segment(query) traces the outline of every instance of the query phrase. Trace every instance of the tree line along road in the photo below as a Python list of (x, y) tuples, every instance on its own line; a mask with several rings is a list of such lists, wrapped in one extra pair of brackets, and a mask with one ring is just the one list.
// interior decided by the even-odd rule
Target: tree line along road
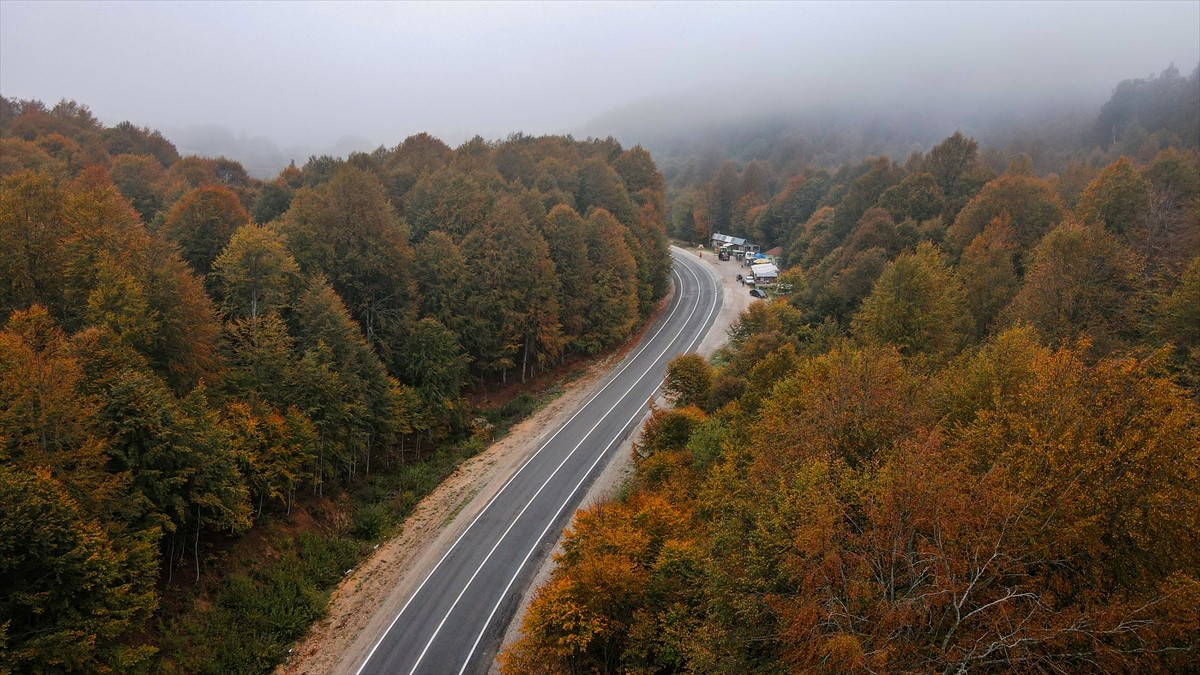
[(676, 247), (671, 277), (675, 292), (669, 305), (622, 362), (600, 382), (598, 391), (541, 445), (501, 488), (447, 550), (404, 605), (358, 669), (358, 674), (437, 673), (486, 673), (531, 576), (558, 539), (591, 482), (596, 478), (646, 411), (646, 405), (661, 385), (667, 362), (675, 356), (695, 350), (715, 320), (722, 301), (722, 291), (710, 268), (691, 254)]

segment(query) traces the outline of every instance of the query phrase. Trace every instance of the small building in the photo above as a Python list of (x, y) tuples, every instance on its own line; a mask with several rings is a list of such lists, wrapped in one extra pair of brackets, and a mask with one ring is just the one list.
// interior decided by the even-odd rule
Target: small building
[(775, 264), (770, 262), (760, 262), (750, 266), (750, 277), (755, 285), (761, 286), (773, 284), (778, 280), (779, 270)]
[(727, 251), (740, 260), (744, 258), (748, 253), (755, 253), (759, 251), (760, 246), (743, 238), (733, 236), (720, 233), (713, 233), (711, 237), (711, 245), (714, 250), (721, 251)]

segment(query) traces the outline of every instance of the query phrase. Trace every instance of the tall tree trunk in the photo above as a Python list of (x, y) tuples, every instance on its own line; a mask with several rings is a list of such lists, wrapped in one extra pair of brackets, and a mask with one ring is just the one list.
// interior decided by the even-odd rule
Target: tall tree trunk
[(317, 496), (323, 496), (323, 442), (319, 446), (317, 462), (316, 481), (314, 492)]
[(522, 370), (521, 379), (522, 383), (525, 383), (527, 378), (527, 368), (530, 348), (529, 345), (529, 340), (527, 339), (523, 347), (522, 364)]
[(197, 515), (196, 530), (194, 544), (195, 575), (195, 580), (198, 585), (200, 578), (200, 570), (198, 550), (200, 530), (200, 506), (197, 504)]

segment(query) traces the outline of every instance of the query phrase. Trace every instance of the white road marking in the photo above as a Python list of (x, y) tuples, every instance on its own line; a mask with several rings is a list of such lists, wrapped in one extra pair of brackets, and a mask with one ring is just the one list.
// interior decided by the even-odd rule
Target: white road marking
[[(415, 598), (479, 520), (509, 486), (540, 454), (557, 436), (562, 431), (616, 380), (664, 330), (683, 303), (682, 295), (680, 300), (655, 332), (608, 382), (582, 405), (579, 410), (557, 429), (518, 469), (492, 497), (448, 549), (409, 598), (385, 631), (380, 636), (355, 674), (361, 675), (375, 653)], [(672, 274), (678, 276), (676, 271), (672, 269)]]
[[(627, 395), (640, 384), (642, 380), (655, 366), (659, 359), (669, 351), (673, 342), (680, 335), (687, 329), (687, 324), (700, 306), (699, 299), (699, 295), (697, 295), (697, 301), (695, 306), (693, 307), (683, 325), (673, 338), (671, 338), (666, 346), (651, 362), (650, 366), (638, 376), (627, 390), (614, 403), (584, 435), (581, 439), (562, 460), (550, 475), (544, 481), (538, 489), (522, 508), (519, 513), (515, 516), (478, 566), (456, 597), (451, 606), (447, 611), (436, 627), (433, 633), (417, 658), (409, 675), (414, 675), (419, 667), (420, 663), (440, 633), (446, 622), (479, 573), (487, 563), (511, 530), (521, 518), (547, 485), (551, 482), (561, 468), (577, 451), (581, 447), (588, 441), (590, 436), (604, 421), (611, 412), (622, 403)], [(569, 495), (566, 502), (557, 510), (555, 517), (557, 516), (571, 499), (578, 488), (578, 484)], [(689, 273), (695, 277), (695, 272), (688, 268)], [(486, 632), (487, 626), (485, 623), (483, 631)], [(480, 639), (477, 637), (476, 645)], [(611, 447), (611, 443), (605, 448)], [(542, 537), (546, 533), (544, 529)], [(593, 468), (596, 462), (593, 462)]]
[[(608, 453), (610, 448), (621, 439), (615, 437), (597, 457), (587, 471), (552, 517), (536, 540), (534, 545), (526, 554), (502, 592), (498, 601), (492, 609), (484, 623), (483, 628), (477, 636), (458, 673), (463, 675), (497, 611), (504, 601), (513, 585), (553, 524), (557, 520), (568, 503), (573, 500), (576, 493), (598, 464)], [(702, 325), (706, 325), (720, 303), (716, 302), (717, 297), (714, 293), (714, 302)], [(700, 332), (691, 342), (689, 346), (683, 353), (690, 353), (704, 334)], [(645, 412), (639, 408), (632, 417), (627, 420), (623, 426), (627, 426)], [(696, 276), (694, 270), (688, 269), (692, 276)]]

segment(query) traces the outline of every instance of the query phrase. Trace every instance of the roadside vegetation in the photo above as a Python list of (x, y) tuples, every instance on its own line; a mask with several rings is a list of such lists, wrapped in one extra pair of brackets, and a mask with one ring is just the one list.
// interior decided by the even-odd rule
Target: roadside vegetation
[(265, 182), (250, 178), (236, 161), (182, 156), (161, 134), (126, 122), (106, 128), (81, 104), (0, 99), (0, 502), (5, 516), (0, 523), (0, 671), (94, 671), (264, 672), (282, 660), (289, 646), (323, 610), (329, 588), (465, 458), (471, 457), (554, 394), (540, 383), (563, 364), (609, 350), (630, 336), (665, 295), (670, 263), (665, 235), (663, 182), (647, 152), (612, 141), (514, 135), (498, 143), (475, 138), (454, 149), (425, 134), (343, 160), (318, 156)]
[(1200, 69), (1183, 78), (1172, 68), (1158, 78), (1122, 83), (1091, 126), (1057, 138), (1024, 140), (1039, 156), (1006, 148), (986, 148), (960, 132), (899, 164), (884, 156), (834, 169), (725, 162), (709, 180), (678, 173), (672, 213), (676, 236), (701, 241), (714, 230), (784, 247), (790, 293), (750, 306), (713, 360), (683, 355), (670, 364), (665, 386), (672, 407), (654, 411), (635, 449), (636, 476), (617, 498), (577, 513), (551, 579), (539, 589), (523, 623), (523, 637), (500, 658), (509, 673), (652, 672), (1193, 672), (1200, 648), (1200, 253)]

